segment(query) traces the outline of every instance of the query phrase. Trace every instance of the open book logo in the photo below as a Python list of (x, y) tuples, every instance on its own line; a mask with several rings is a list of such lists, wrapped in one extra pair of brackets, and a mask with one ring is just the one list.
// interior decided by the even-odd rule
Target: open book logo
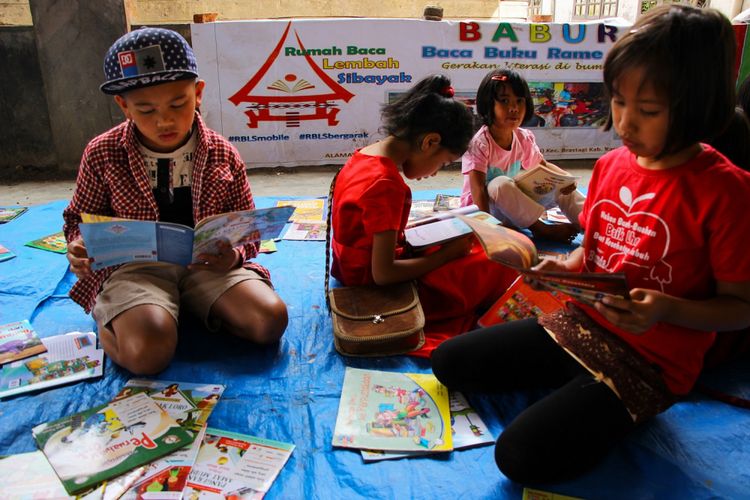
[(115, 224), (111, 226), (110, 225), (109, 231), (112, 233), (119, 235), (124, 233), (128, 231), (128, 229), (124, 226), (119, 224)]

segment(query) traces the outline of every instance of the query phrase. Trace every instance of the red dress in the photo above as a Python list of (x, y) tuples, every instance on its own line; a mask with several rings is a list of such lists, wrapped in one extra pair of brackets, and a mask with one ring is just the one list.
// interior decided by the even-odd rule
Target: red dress
[[(333, 259), (331, 274), (344, 285), (360, 285), (373, 283), (371, 264), (373, 237), (376, 233), (393, 230), (398, 232), (396, 258), (405, 257), (404, 232), (411, 204), (411, 192), (394, 163), (385, 157), (367, 155), (357, 151), (342, 169), (337, 179), (333, 198), (332, 215), (332, 245)], [(517, 275), (515, 271), (489, 260), (477, 242), (468, 255), (454, 260), (424, 275), (417, 280), (420, 299), (426, 318), (426, 341), (424, 347), (410, 354), (428, 358), (432, 350), (444, 340), (473, 328), (480, 313), (502, 295)]]

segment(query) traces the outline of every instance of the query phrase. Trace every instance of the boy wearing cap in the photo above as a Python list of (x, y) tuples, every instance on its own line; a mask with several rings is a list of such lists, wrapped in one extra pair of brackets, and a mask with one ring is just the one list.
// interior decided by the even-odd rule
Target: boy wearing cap
[(204, 124), (198, 111), (205, 82), (199, 79), (192, 49), (177, 32), (159, 28), (141, 28), (119, 38), (108, 51), (104, 63), (106, 81), (100, 89), (112, 95), (128, 120), (92, 140), (84, 151), (72, 200), (63, 213), (70, 267), (78, 278), (69, 295), (96, 319), (103, 349), (114, 362), (136, 374), (145, 375), (160, 373), (171, 362), (177, 343), (177, 321), (180, 304), (184, 304), (214, 332), (221, 326), (234, 335), (262, 344), (275, 342), (282, 336), (288, 322), (285, 304), (273, 290), (268, 271), (257, 263), (246, 262), (257, 254), (258, 244), (253, 243), (233, 248), (225, 243), (216, 255), (199, 255), (199, 262), (185, 267), (167, 263), (130, 263), (93, 272), (79, 229), (82, 212), (131, 219), (168, 221), (189, 225), (214, 214), (255, 208), (242, 159), (231, 144)]

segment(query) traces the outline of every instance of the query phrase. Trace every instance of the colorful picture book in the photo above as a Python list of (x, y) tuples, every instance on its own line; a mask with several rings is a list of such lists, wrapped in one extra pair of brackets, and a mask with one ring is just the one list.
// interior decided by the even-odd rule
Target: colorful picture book
[(563, 293), (556, 290), (536, 290), (529, 284), (525, 282), (523, 276), (519, 276), (506, 291), (478, 320), (478, 325), (484, 327), (521, 319), (534, 318), (546, 313), (550, 313), (563, 308), (569, 297)]
[(37, 333), (27, 320), (0, 325), (0, 363), (7, 363), (11, 361), (17, 360), (45, 352), (46, 348)]
[(142, 392), (57, 420), (39, 425), (31, 429), (34, 439), (54, 469), (69, 494), (75, 494), (111, 478), (116, 477), (192, 443), (194, 435), (184, 429), (148, 395)]
[(19, 207), (0, 207), (0, 224), (6, 223), (18, 217), (29, 209), (26, 207), (17, 206)]
[(243, 434), (208, 428), (199, 451), (198, 456), (188, 478), (187, 485), (183, 493), (183, 498), (262, 499), (269, 489), (295, 448), (294, 444), (260, 438)]
[(12, 259), (16, 256), (13, 252), (1, 244), (0, 245), (0, 262), (1, 262)]
[(288, 220), (289, 222), (302, 221), (322, 221), (326, 220), (327, 198), (316, 198), (312, 199), (288, 200), (277, 200), (275, 207), (290, 206), (295, 208)]
[(144, 379), (130, 379), (121, 390), (117, 397), (124, 397), (137, 392), (145, 392), (178, 423), (187, 430), (196, 433), (202, 430), (215, 406), (223, 393), (225, 386), (218, 384), (205, 384), (169, 381)]
[(469, 206), (447, 211), (435, 212), (432, 216), (407, 223), (405, 234), (406, 241), (414, 250), (420, 250), (435, 245), (441, 244), (471, 233), (471, 229), (456, 216), (463, 215), (469, 218), (485, 221), (492, 224), (501, 224), (498, 220), (486, 212), (480, 211), (476, 205)]
[[(460, 392), (451, 392), (449, 401), (450, 405), (451, 426), (453, 445), (453, 449), (458, 450), (495, 443), (495, 439), (489, 431), (486, 425)], [(402, 452), (394, 452), (370, 450), (360, 450), (365, 462), (384, 460), (426, 455), (431, 453), (426, 451)]]
[(523, 170), (514, 177), (514, 181), (518, 188), (541, 205), (547, 206), (555, 203), (561, 189), (576, 183), (581, 177), (572, 175), (549, 162), (545, 165), (540, 164), (528, 170)]
[(446, 211), (455, 209), (460, 208), (461, 201), (461, 197), (457, 195), (437, 194), (434, 201), (433, 207), (433, 211), (437, 212), (442, 211)]
[(67, 242), (62, 231), (32, 241), (25, 244), (27, 246), (57, 253), (64, 254), (67, 252)]
[(325, 222), (310, 220), (298, 220), (290, 224), (282, 239), (287, 240), (318, 241), (325, 241), (326, 237), (326, 230), (327, 226)]
[(528, 278), (547, 289), (563, 293), (585, 303), (593, 304), (607, 294), (624, 298), (629, 298), (629, 289), (624, 273), (584, 273), (536, 270), (530, 268), (539, 262), (538, 253), (532, 241), (525, 234), (498, 225), (490, 224), (459, 214), (455, 215), (473, 230), (489, 258), (515, 269)]
[(401, 373), (359, 369), (346, 367), (340, 402), (332, 441), (334, 446), (372, 450), (405, 451), (451, 451), (453, 447), (451, 432), (448, 390), (431, 374)]
[(115, 220), (80, 224), (80, 229), (89, 257), (93, 258), (92, 269), (97, 270), (110, 266), (133, 261), (160, 261), (186, 265), (196, 261), (198, 254), (217, 254), (217, 243), (222, 240), (234, 246), (266, 239), (272, 239), (278, 236), (294, 209), (293, 207), (275, 207), (271, 208), (224, 213), (206, 218), (197, 223), (194, 229), (180, 224), (152, 221), (130, 220)]
[(21, 360), (14, 361), (3, 365), (0, 371), (0, 398), (61, 385), (82, 380), (101, 376), (103, 371), (104, 357), (104, 351), (97, 348), (97, 339), (94, 333), (71, 332), (66, 334), (41, 339), (46, 352)]
[(278, 251), (277, 245), (275, 240), (271, 239), (267, 240), (262, 240), (258, 252), (261, 253), (273, 253)]

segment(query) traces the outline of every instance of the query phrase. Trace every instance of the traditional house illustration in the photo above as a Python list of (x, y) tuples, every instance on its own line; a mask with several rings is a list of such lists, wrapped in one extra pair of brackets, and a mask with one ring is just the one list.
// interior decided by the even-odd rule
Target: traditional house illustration
[(287, 73), (281, 78), (274, 79), (270, 71), (276, 62), (289, 33), (291, 25), (290, 21), (279, 41), (263, 65), (247, 83), (228, 100), (235, 105), (247, 104), (245, 112), (248, 118), (248, 128), (257, 128), (260, 121), (284, 121), (288, 127), (298, 127), (301, 120), (327, 120), (328, 127), (338, 125), (336, 117), (340, 109), (337, 101), (348, 102), (354, 95), (336, 82), (319, 67), (305, 48), (296, 30), (295, 37), (307, 64), (305, 70), (313, 70), (305, 79), (294, 73)]

